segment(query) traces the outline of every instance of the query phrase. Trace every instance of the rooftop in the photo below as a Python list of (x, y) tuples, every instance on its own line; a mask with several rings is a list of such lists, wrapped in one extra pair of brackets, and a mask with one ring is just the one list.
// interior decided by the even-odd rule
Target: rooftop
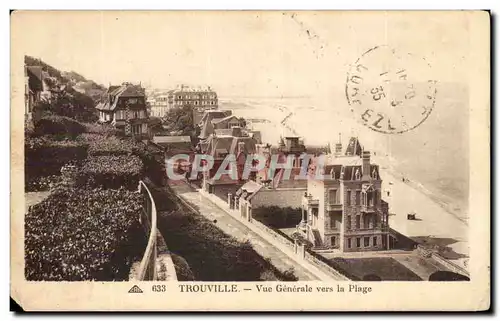
[(189, 136), (154, 136), (153, 138), (153, 142), (156, 143), (191, 143), (191, 137)]

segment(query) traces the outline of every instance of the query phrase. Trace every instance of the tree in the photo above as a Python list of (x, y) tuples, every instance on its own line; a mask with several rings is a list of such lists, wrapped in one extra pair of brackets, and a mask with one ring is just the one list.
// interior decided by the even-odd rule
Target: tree
[(437, 271), (435, 272), (429, 276), (429, 281), (470, 281), (470, 278), (466, 276), (456, 273), (449, 271)]
[(169, 110), (165, 116), (162, 120), (167, 130), (176, 135), (183, 136), (190, 136), (193, 144), (196, 145), (198, 141), (199, 130), (198, 126), (194, 122), (193, 114), (194, 108), (190, 105), (182, 105), (184, 106), (175, 107)]

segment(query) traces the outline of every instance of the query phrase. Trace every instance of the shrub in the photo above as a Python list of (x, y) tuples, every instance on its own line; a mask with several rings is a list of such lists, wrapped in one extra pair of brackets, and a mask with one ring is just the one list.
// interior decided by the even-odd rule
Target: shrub
[(290, 207), (283, 208), (276, 206), (271, 206), (267, 207), (263, 207), (253, 210), (252, 217), (260, 222), (265, 225), (275, 229), (291, 227), (295, 227), (298, 223), (299, 224), (302, 218), (302, 214), (301, 209), (294, 208)]
[(97, 134), (85, 134), (80, 136), (82, 140), (89, 142), (89, 154), (95, 156), (123, 155), (130, 155), (132, 154), (141, 148), (138, 143), (130, 139), (122, 139), (118, 137), (113, 136), (107, 137), (103, 135)]
[(25, 217), (25, 275), (27, 280), (40, 281), (80, 281), (85, 280), (108, 281), (119, 281), (128, 279), (131, 264), (142, 256), (145, 246), (144, 234), (138, 220), (142, 207), (141, 197), (139, 193), (134, 193), (123, 190), (113, 190), (57, 189), (46, 199), (40, 203), (31, 207)]
[(131, 155), (129, 156), (99, 156), (89, 157), (80, 170), (77, 175), (76, 182), (76, 186), (100, 187), (107, 189), (118, 189), (121, 187), (131, 190), (136, 190), (138, 187), (139, 181), (143, 176), (143, 165), (140, 159), (136, 156)]
[(36, 122), (34, 128), (34, 132), (36, 136), (52, 136), (56, 139), (62, 139), (69, 138), (73, 139), (85, 131), (85, 127), (77, 121), (71, 118), (60, 116), (53, 115), (51, 116), (46, 116), (42, 118)]
[(123, 136), (122, 131), (119, 130), (115, 128), (108, 124), (86, 123), (84, 123), (85, 131), (87, 133), (96, 134), (101, 135), (106, 137), (115, 136)]
[(154, 148), (153, 146), (142, 143), (129, 138), (121, 138), (114, 136), (109, 136), (93, 133), (86, 133), (79, 136), (77, 140), (87, 142), (89, 145), (89, 154), (94, 156), (115, 155), (136, 155), (141, 159), (144, 165), (144, 172), (156, 185), (163, 186), (165, 173), (164, 156), (163, 151)]
[(44, 177), (59, 176), (61, 167), (68, 163), (78, 163), (86, 159), (87, 153), (88, 145), (84, 143), (75, 141), (55, 141), (44, 138), (39, 138), (25, 137), (25, 189), (28, 191), (42, 190), (49, 186), (41, 181)]
[(189, 266), (185, 259), (180, 256), (171, 253), (171, 257), (175, 267), (175, 269), (177, 276), (177, 280), (180, 281), (195, 281), (195, 279), (190, 267)]

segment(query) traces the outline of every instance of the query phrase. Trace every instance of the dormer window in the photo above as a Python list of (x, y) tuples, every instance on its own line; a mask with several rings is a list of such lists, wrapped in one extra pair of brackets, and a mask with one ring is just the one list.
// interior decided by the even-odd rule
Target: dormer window
[(378, 176), (375, 168), (372, 172), (372, 177), (374, 180), (378, 180)]
[(355, 180), (360, 180), (360, 174), (359, 169), (356, 169), (355, 176)]

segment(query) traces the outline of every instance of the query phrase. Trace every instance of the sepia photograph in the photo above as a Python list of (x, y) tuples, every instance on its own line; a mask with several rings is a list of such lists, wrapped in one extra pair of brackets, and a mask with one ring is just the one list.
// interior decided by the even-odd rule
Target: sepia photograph
[[(490, 144), (490, 46), (490, 15), (485, 11), (22, 11), (11, 11), (11, 297), (26, 309), (115, 310), (353, 310), (485, 310), (490, 305)], [(47, 291), (52, 298), (38, 298), (35, 291)]]

